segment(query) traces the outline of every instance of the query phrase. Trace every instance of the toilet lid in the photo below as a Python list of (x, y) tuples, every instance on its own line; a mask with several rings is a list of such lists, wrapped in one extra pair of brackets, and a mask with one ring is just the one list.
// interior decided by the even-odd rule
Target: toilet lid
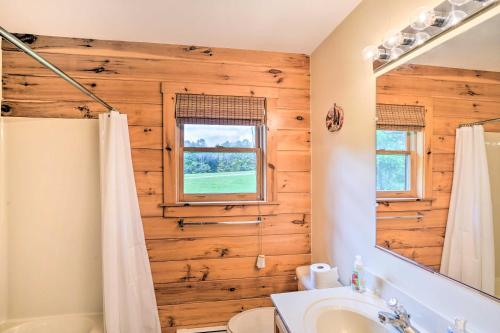
[(228, 325), (228, 332), (231, 333), (274, 333), (274, 307), (263, 307), (244, 311), (234, 316), (229, 320)]

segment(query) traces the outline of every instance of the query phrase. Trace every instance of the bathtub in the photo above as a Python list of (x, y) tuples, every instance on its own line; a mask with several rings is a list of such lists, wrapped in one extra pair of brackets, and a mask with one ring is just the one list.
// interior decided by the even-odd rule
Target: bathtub
[(27, 320), (12, 320), (0, 326), (0, 333), (104, 333), (102, 319), (102, 315), (62, 315), (60, 316), (34, 318)]

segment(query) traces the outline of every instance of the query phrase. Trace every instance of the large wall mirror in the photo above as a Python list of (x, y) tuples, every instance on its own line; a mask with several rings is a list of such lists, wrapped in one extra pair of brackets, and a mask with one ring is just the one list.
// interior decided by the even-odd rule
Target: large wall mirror
[(376, 241), (378, 247), (499, 299), (500, 295), (500, 14), (452, 38), (377, 78), (377, 113), (376, 150), (377, 208)]

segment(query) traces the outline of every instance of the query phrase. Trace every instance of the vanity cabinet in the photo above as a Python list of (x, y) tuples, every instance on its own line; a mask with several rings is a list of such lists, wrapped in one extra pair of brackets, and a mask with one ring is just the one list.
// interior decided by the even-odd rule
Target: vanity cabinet
[(275, 313), (275, 333), (290, 333), (287, 329), (280, 316), (278, 312), (276, 310)]

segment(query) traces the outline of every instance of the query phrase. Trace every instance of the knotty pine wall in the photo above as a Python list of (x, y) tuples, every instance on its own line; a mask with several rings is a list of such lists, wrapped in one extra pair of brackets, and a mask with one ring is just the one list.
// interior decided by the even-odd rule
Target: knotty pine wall
[[(426, 107), (426, 126), (431, 137), (425, 151), (431, 156), (430, 171), (426, 173), (426, 183), (429, 187), (423, 201), (403, 203), (387, 202), (379, 204), (376, 216), (407, 215), (418, 212), (424, 215), (423, 220), (377, 220), (377, 244), (395, 251), (395, 252), (439, 271), (453, 178), (455, 139), (455, 131), (459, 124), (500, 117), (500, 72), (490, 72), (418, 65), (403, 65), (377, 79), (377, 102), (384, 103), (422, 105)], [(500, 125), (485, 125), (486, 131), (500, 131)]]
[[(306, 55), (185, 46), (22, 35), (22, 39), (34, 49), (128, 116), (135, 176), (162, 325), (164, 332), (175, 332), (177, 328), (222, 325), (234, 314), (254, 307), (271, 305), (269, 297), (271, 293), (295, 290), (294, 269), (310, 262), (310, 183), (309, 60)], [(275, 139), (276, 204), (260, 208), (242, 206), (176, 207), (165, 208), (167, 217), (160, 205), (163, 201), (163, 172), (169, 172), (163, 162), (164, 139), (162, 133), (162, 84), (182, 85), (201, 84), (228, 87), (228, 94), (241, 90), (258, 96), (260, 91), (272, 91), (276, 101), (269, 118)], [(3, 64), (2, 86), (3, 90), (2, 115), (16, 117), (94, 118), (104, 109), (24, 54), (19, 52), (8, 43), (2, 46)], [(176, 223), (179, 216), (197, 219), (211, 218), (217, 220), (243, 219), (250, 215), (264, 212), (263, 248), (267, 258), (267, 267), (260, 271), (254, 267), (258, 249), (258, 226), (207, 226), (179, 229)]]

